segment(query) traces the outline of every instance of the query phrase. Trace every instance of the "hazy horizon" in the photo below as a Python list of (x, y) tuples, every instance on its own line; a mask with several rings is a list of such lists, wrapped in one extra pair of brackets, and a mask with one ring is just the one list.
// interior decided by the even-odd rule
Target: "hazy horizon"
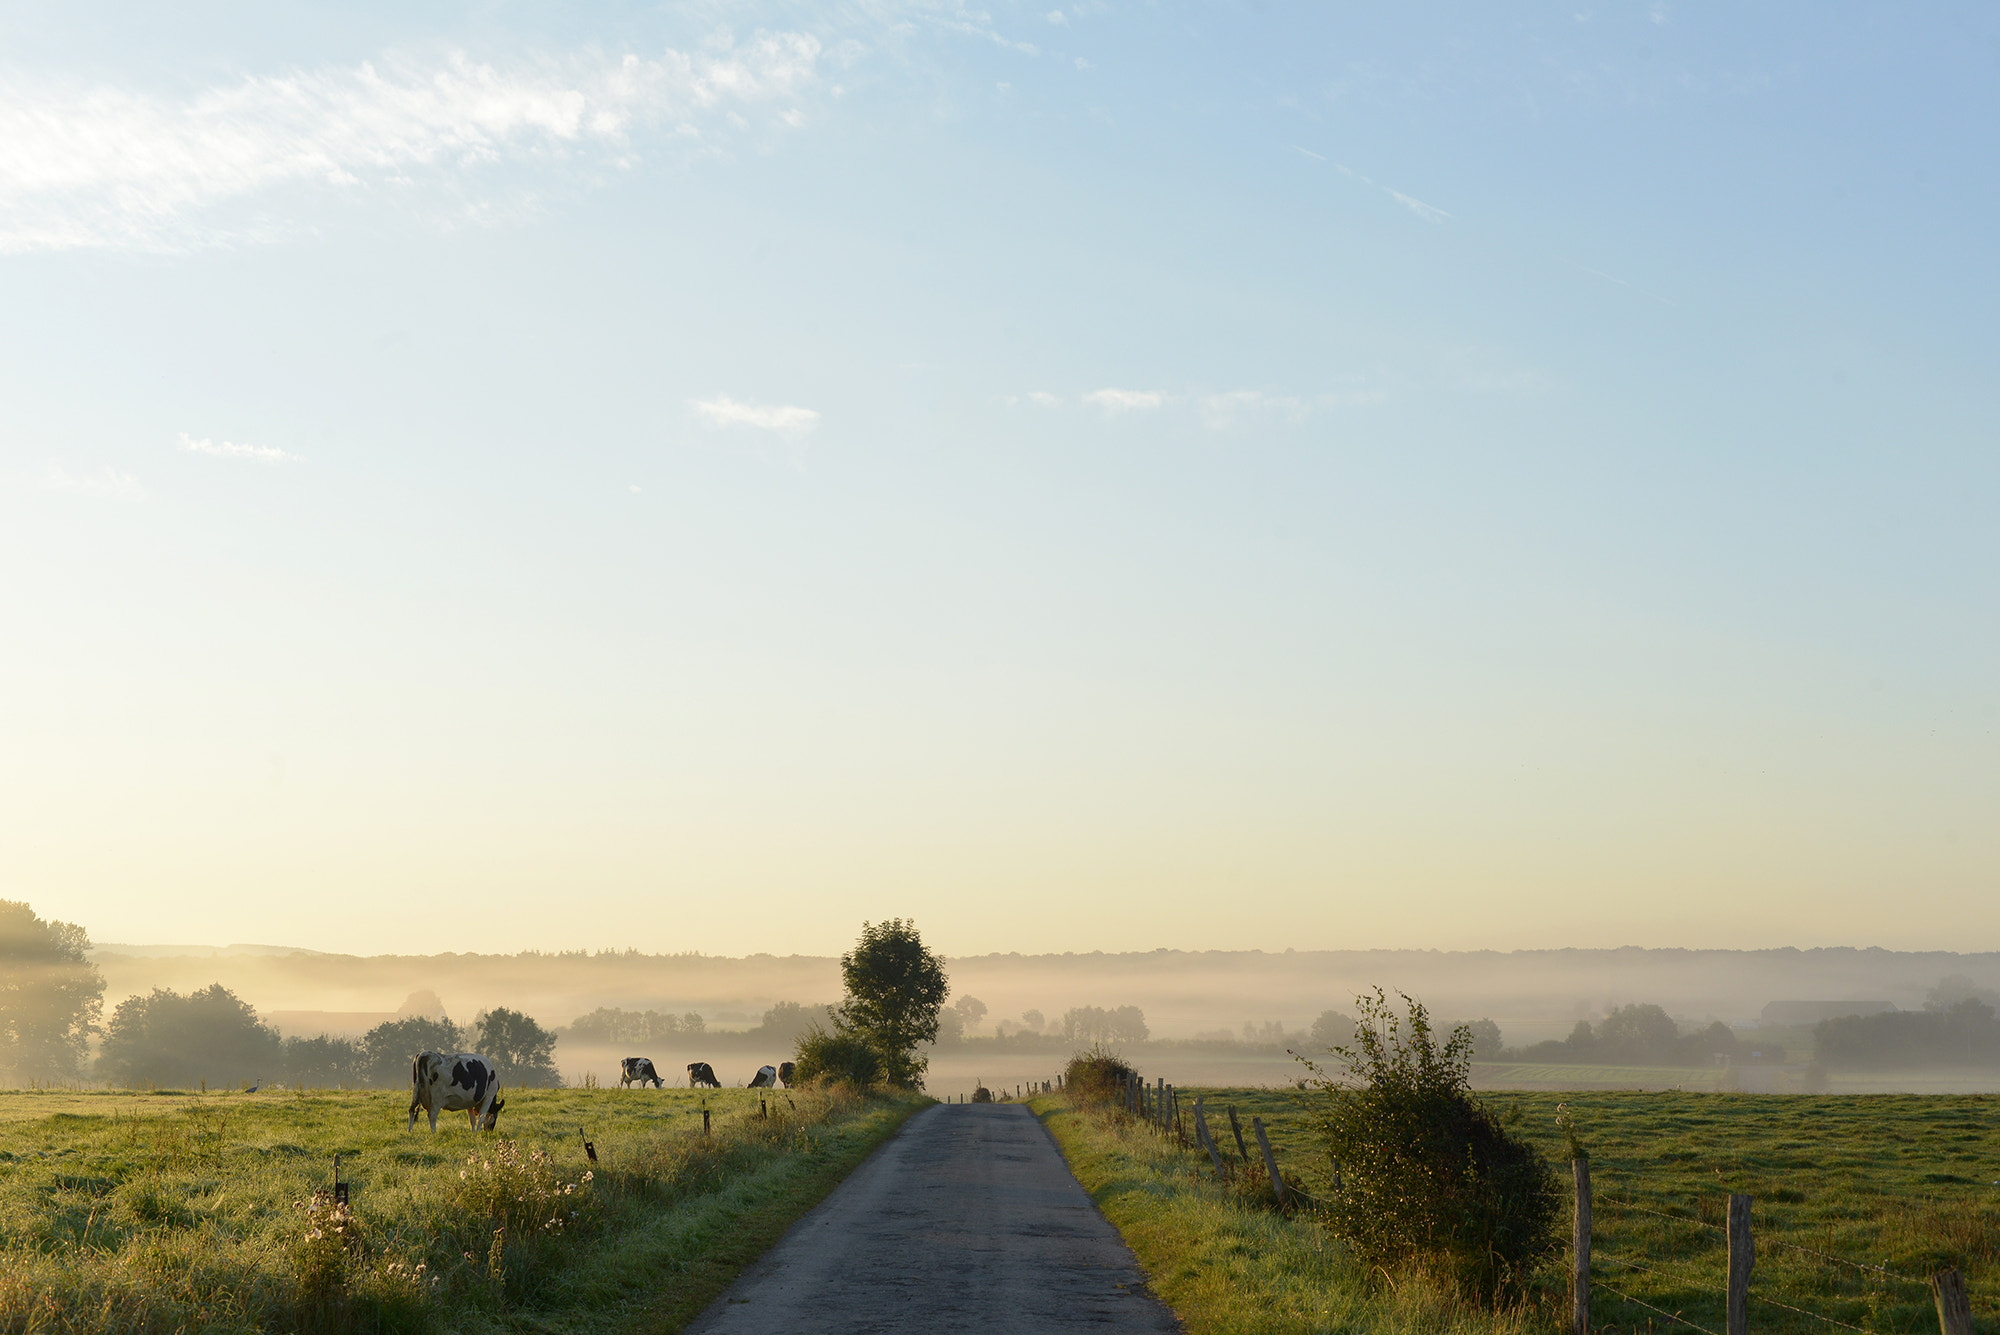
[(345, 953), (585, 949), (839, 955), (866, 921), (905, 916), (946, 956), (1097, 949), (2000, 946), (2000, 524), (1993, 154), (2000, 136), (2000, 15), (1987, 8), (1711, 10), (1667, 1), (1539, 8), (1022, 4), (305, 5), (179, 11), (112, 0), (10, 13), (0, 46), (0, 894), (105, 940), (288, 941)]

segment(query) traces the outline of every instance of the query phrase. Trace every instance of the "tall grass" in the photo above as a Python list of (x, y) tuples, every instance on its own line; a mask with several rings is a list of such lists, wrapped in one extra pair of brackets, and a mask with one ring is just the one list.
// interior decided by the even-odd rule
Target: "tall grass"
[(1497, 1313), (1466, 1305), (1449, 1283), (1414, 1270), (1393, 1274), (1364, 1266), (1309, 1215), (1288, 1216), (1268, 1207), (1260, 1168), (1218, 1183), (1205, 1153), (1187, 1148), (1105, 1102), (1047, 1095), (1030, 1103), (1059, 1144), (1080, 1182), (1132, 1247), (1156, 1292), (1196, 1335), (1280, 1335), (1363, 1330), (1386, 1335), (1537, 1335), (1557, 1326), (1554, 1295), (1542, 1291)]
[[(241, 1095), (0, 1093), (0, 1335), (52, 1332), (586, 1331), (645, 1319), (649, 1329), (676, 1329), (926, 1099), (838, 1090), (823, 1092), (511, 1091), (499, 1132), (405, 1130), (407, 1095), (398, 1092)], [(351, 1208), (340, 1209), (332, 1194), (332, 1156), (340, 1153)], [(599, 1152), (594, 1166), (583, 1155), (584, 1134)], [(712, 1134), (702, 1134), (702, 1106), (711, 1113)]]

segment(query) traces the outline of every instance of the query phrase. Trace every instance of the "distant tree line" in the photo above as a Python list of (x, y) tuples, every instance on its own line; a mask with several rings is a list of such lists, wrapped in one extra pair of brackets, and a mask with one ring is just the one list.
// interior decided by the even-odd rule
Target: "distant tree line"
[(479, 1014), (470, 1026), (458, 1026), (448, 1019), (417, 1016), (385, 1022), (357, 1039), (344, 1036), (284, 1037), (258, 1018), (253, 1008), (219, 983), (185, 995), (164, 988), (120, 1002), (107, 1024), (96, 1064), (96, 1076), (114, 1085), (190, 1088), (204, 1083), (219, 1087), (275, 1082), (297, 1087), (406, 1087), (412, 1059), (419, 1051), (478, 1051), (499, 1063), (505, 1084), (515, 1087), (548, 1087), (562, 1084), (552, 1058), (556, 1037), (523, 1013), (500, 1007)]
[(1061, 1028), (1064, 1039), (1074, 1045), (1145, 1041), (1150, 1034), (1142, 1009), (1136, 1006), (1125, 1006), (1109, 1009), (1091, 1006), (1069, 1008), (1062, 1017)]
[(1944, 977), (1919, 1011), (1888, 1011), (1876, 1014), (1839, 1017), (1822, 1021), (1815, 1029), (1816, 1059), (1829, 1070), (1908, 1070), (1945, 1067), (2000, 1068), (2000, 1013), (1995, 1012), (2000, 993), (1976, 987), (1962, 974)]
[(701, 1014), (691, 1011), (678, 1015), (650, 1010), (640, 1011), (611, 1007), (600, 1007), (588, 1014), (577, 1018), (561, 1032), (564, 1037), (579, 1042), (608, 1043), (642, 1043), (655, 1040), (700, 1035), (705, 1032), (705, 1023)]
[(1743, 1040), (1725, 1023), (1718, 1020), (1706, 1026), (1684, 1030), (1661, 1007), (1653, 1004), (1630, 1004), (1614, 1009), (1595, 1025), (1580, 1020), (1567, 1038), (1540, 1042), (1504, 1052), (1505, 1059), (1525, 1062), (1655, 1066), (1713, 1066), (1718, 1054), (1733, 1062), (1751, 1059), (1753, 1052), (1761, 1062), (1781, 1062), (1785, 1054), (1780, 1046)]

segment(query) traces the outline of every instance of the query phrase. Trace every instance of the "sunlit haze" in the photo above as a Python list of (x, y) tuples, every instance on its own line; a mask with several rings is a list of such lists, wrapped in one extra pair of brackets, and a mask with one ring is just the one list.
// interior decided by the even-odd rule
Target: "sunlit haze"
[(0, 895), (113, 942), (267, 942), (362, 954), (574, 948), (838, 955), (865, 920), (909, 916), (941, 952), (1851, 945), (1990, 951), (2000, 867), (2000, 376), (1994, 375), (2000, 14), (1983, 7), (1688, 6), (954, 5), (13, 6), (0, 28)]

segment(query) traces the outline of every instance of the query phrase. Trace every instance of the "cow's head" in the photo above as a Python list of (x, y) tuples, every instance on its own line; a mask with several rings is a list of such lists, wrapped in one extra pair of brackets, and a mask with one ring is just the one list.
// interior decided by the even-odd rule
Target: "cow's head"
[(482, 1123), (482, 1129), (486, 1131), (494, 1131), (498, 1116), (504, 1107), (505, 1099), (496, 1099), (489, 1109)]

